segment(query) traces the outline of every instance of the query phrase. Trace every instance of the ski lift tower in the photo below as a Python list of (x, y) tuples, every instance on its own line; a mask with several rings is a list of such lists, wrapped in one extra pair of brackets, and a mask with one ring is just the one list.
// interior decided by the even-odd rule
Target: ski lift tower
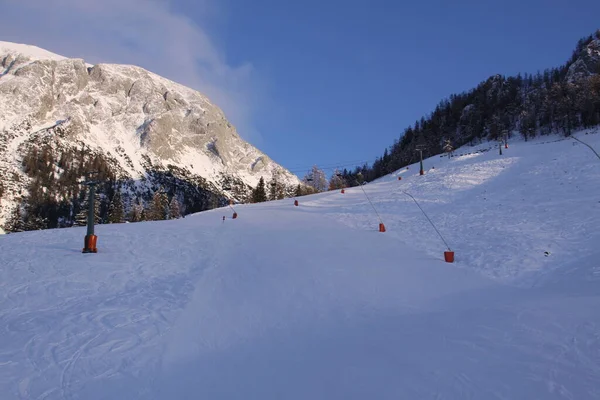
[(503, 136), (500, 136), (498, 139), (498, 141), (499, 155), (503, 155), (502, 148), (504, 144), (504, 140)]
[(86, 181), (80, 183), (89, 187), (88, 213), (87, 222), (87, 233), (84, 240), (84, 247), (81, 253), (97, 253), (97, 237), (94, 232), (95, 212), (95, 188), (99, 181), (92, 179), (99, 173), (96, 171), (87, 174)]
[(416, 146), (416, 151), (418, 151), (420, 155), (420, 175), (424, 175), (423, 158), (423, 154), (421, 153), (427, 149), (426, 145), (420, 144)]

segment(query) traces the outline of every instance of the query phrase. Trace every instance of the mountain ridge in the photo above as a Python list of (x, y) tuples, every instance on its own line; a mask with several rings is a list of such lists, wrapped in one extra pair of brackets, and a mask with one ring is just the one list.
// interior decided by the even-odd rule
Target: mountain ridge
[[(153, 193), (161, 187), (185, 203), (184, 194), (178, 188), (181, 183), (156, 182), (151, 171), (157, 171), (191, 183), (188, 192), (201, 191), (213, 200), (195, 198), (185, 211), (198, 211), (216, 206), (227, 200), (245, 201), (261, 178), (274, 181), (285, 189), (280, 191), (290, 195), (300, 182), (298, 178), (240, 137), (221, 109), (200, 92), (133, 65), (107, 64), (87, 65), (84, 60), (63, 57), (34, 46), (0, 42), (0, 157), (8, 161), (0, 162), (0, 174), (9, 190), (5, 190), (0, 209), (0, 226), (14, 210), (17, 204), (26, 207), (36, 188), (28, 187), (40, 180), (34, 171), (28, 176), (19, 171), (34, 147), (49, 146), (47, 152), (52, 155), (45, 163), (54, 162), (65, 154), (81, 151), (84, 159), (101, 158), (107, 173), (102, 178), (111, 182), (106, 194), (108, 202), (116, 190), (126, 189), (126, 208), (135, 203), (148, 204)], [(52, 181), (45, 181), (40, 190), (48, 202), (72, 201), (70, 192), (78, 192), (75, 179), (69, 179), (63, 192), (50, 194)], [(67, 215), (61, 215), (67, 227), (79, 205), (73, 203)], [(55, 165), (55, 180), (60, 180), (65, 169)], [(88, 172), (83, 159), (77, 167), (79, 173)], [(47, 227), (61, 226), (57, 217), (44, 215), (55, 221)]]

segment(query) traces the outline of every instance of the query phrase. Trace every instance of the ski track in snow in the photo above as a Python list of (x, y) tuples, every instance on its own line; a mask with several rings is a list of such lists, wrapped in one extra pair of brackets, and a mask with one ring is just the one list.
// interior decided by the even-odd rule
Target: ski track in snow
[[(501, 158), (493, 150), (449, 159), (436, 157), (425, 161), (427, 175), (418, 177), (418, 164), (364, 186), (387, 227), (385, 235), (376, 231), (378, 221), (359, 187), (300, 198), (300, 207), (293, 207), (291, 199), (236, 208), (240, 218), (232, 221), (230, 209), (213, 210), (174, 221), (97, 226), (99, 254), (80, 254), (85, 229), (78, 228), (5, 235), (0, 237), (0, 394), (1, 399), (233, 399), (237, 398), (334, 399), (600, 399), (600, 275), (597, 228), (600, 218), (600, 165), (584, 147), (565, 140), (548, 143), (514, 143)], [(414, 195), (456, 252), (457, 262), (452, 265), (442, 262), (443, 244), (404, 190)], [(581, 135), (594, 146), (600, 145), (600, 135)]]

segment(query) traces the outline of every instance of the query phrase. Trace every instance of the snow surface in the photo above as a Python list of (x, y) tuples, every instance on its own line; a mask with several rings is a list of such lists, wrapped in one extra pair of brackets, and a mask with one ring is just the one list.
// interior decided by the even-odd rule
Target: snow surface
[(46, 59), (58, 61), (66, 59), (66, 57), (61, 56), (41, 48), (31, 45), (8, 42), (0, 41), (0, 53), (17, 53), (28, 57), (35, 60), (41, 60)]
[[(4, 235), (0, 237), (0, 388), (3, 399), (576, 399), (600, 399), (600, 257), (598, 227), (600, 211), (600, 163), (589, 149), (566, 138), (513, 144), (499, 157), (497, 149), (448, 159), (437, 157), (426, 160), (427, 174), (419, 177), (417, 164), (363, 187), (386, 223), (387, 233), (377, 233), (378, 220), (360, 187), (299, 198), (299, 208), (289, 200), (235, 207), (240, 218), (231, 220), (232, 209), (218, 209), (173, 221), (97, 226), (99, 254), (80, 254), (85, 229), (77, 228)], [(415, 196), (456, 253), (456, 264), (443, 263), (444, 245), (404, 190)], [(581, 139), (600, 148), (600, 134), (580, 135)], [(458, 155), (489, 146), (458, 149)]]

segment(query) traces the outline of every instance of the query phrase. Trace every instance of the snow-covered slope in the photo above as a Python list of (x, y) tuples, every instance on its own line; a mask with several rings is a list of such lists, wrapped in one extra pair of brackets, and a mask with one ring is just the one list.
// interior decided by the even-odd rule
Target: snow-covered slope
[[(13, 177), (22, 175), (19, 164), (25, 152), (45, 137), (56, 152), (84, 145), (111, 161), (120, 177), (136, 180), (144, 178), (149, 170), (174, 166), (187, 174), (199, 176), (207, 180), (217, 190), (222, 189), (224, 181), (238, 180), (245, 191), (257, 184), (262, 175), (268, 181), (275, 172), (281, 182), (290, 187), (299, 184), (298, 178), (274, 162), (266, 155), (240, 138), (221, 110), (200, 93), (135, 66), (102, 64), (91, 66), (79, 59), (68, 59), (32, 46), (0, 42), (0, 161), (0, 175), (13, 186), (7, 193), (10, 201), (26, 188), (26, 179), (18, 180)], [(229, 191), (225, 196), (236, 197)]]
[[(502, 156), (485, 145), (457, 150), (457, 157), (425, 159), (427, 174), (419, 177), (417, 164), (363, 187), (387, 226), (387, 233), (377, 233), (378, 219), (360, 187), (299, 198), (299, 208), (289, 200), (235, 207), (239, 217), (232, 221), (230, 208), (218, 209), (174, 221), (98, 226), (99, 254), (80, 254), (85, 229), (79, 228), (11, 234), (0, 236), (0, 391), (5, 399), (368, 399), (600, 399), (600, 257), (598, 225), (600, 217), (600, 162), (590, 150), (572, 140), (555, 137), (545, 141), (512, 143)], [(444, 244), (403, 190), (415, 196), (457, 255), (455, 264), (443, 263)], [(600, 134), (578, 134), (585, 141), (600, 148)]]

